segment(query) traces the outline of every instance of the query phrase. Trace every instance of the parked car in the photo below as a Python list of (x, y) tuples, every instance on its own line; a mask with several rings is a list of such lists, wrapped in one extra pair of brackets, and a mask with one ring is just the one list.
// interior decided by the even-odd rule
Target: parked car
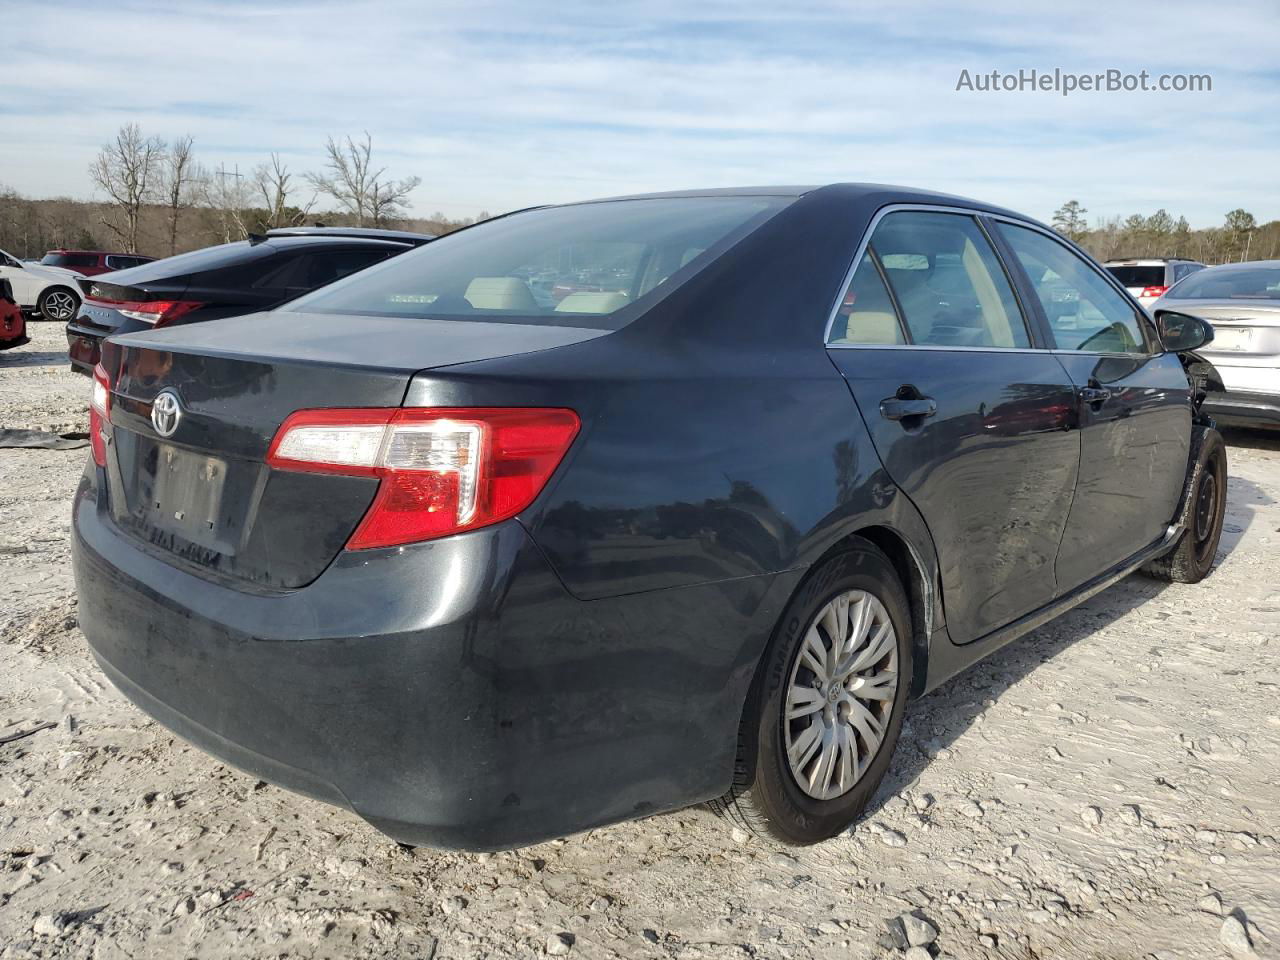
[(1190, 312), (1207, 320), (1216, 331), (1212, 344), (1203, 351), (1221, 376), (1222, 389), (1209, 392), (1204, 408), (1223, 424), (1269, 428), (1280, 427), (1280, 259), (1227, 264), (1206, 268), (1173, 287), (1152, 306), (1153, 313), (1167, 309), (1182, 312)]
[(14, 297), (11, 284), (8, 279), (0, 279), (0, 350), (7, 350), (30, 342), (25, 330), (25, 318)]
[(23, 311), (40, 315), (47, 319), (65, 321), (74, 317), (80, 303), (80, 295), (76, 282), (80, 274), (64, 268), (28, 263), (0, 250), (0, 279), (10, 280), (15, 299)]
[(274, 230), (248, 240), (211, 247), (148, 263), (98, 279), (81, 281), (85, 299), (78, 315), (66, 325), (71, 369), (88, 375), (99, 360), (101, 340), (112, 334), (226, 318), (269, 308), (433, 239), (430, 235), (384, 230), (349, 228), (293, 228)]
[(1106, 261), (1105, 266), (1138, 302), (1147, 309), (1173, 285), (1195, 272), (1204, 269), (1205, 265), (1197, 261), (1180, 258), (1146, 258), (1142, 259), (1115, 259)]
[[(1163, 333), (1106, 271), (1044, 225), (990, 205), (926, 192), (864, 184), (671, 194), (531, 209), (484, 222), (263, 314), (109, 338), (93, 382), (92, 454), (72, 505), (79, 622), (105, 674), (136, 703), (186, 739), (259, 777), (351, 809), (402, 843), (469, 849), (507, 848), (706, 800), (745, 828), (801, 845), (836, 835), (864, 812), (891, 760), (906, 702), (1137, 569), (1191, 583), (1210, 572), (1222, 527), (1228, 458), (1221, 438), (1199, 411), (1202, 363), (1191, 352), (1213, 333), (1200, 319), (1166, 312)], [(617, 268), (627, 252), (619, 287), (540, 302), (529, 285), (553, 269)]]
[(151, 262), (157, 258), (135, 254), (129, 254), (95, 251), (58, 249), (48, 251), (40, 262), (42, 265), (67, 268), (86, 276), (92, 276), (113, 271), (127, 269)]

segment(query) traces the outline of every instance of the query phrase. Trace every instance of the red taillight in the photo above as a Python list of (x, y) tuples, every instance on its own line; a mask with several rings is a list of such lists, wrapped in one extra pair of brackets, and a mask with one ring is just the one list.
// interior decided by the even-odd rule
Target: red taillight
[(268, 450), (267, 463), (275, 469), (377, 477), (380, 481), (374, 500), (346, 546), (350, 549), (385, 547), (447, 536), (507, 519), (527, 507), (539, 495), (580, 429), (580, 418), (571, 410), (559, 408), (376, 408), (298, 411), (285, 420)]
[(109, 437), (111, 396), (109, 377), (103, 365), (99, 364), (93, 370), (91, 399), (89, 407), (90, 415), (89, 431), (93, 458), (98, 466), (105, 467), (107, 462), (106, 455), (106, 448)]
[(159, 327), (172, 322), (187, 313), (205, 305), (203, 302), (175, 300), (115, 300), (100, 298), (85, 300), (88, 304), (113, 308), (125, 316)]
[(1157, 298), (1163, 296), (1168, 289), (1167, 285), (1161, 286), (1147, 286), (1143, 288), (1140, 294), (1140, 298)]

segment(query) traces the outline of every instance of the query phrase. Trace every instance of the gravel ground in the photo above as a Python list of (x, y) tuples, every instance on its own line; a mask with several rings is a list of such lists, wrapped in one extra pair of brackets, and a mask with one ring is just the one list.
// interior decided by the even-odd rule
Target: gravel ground
[[(50, 727), (0, 746), (0, 957), (463, 957), (500, 956), (830, 958), (1175, 958), (1280, 956), (1280, 440), (1267, 434), (1232, 434), (1230, 501), (1218, 568), (1204, 585), (1167, 586), (1134, 576), (989, 659), (910, 707), (894, 768), (872, 816), (841, 838), (812, 848), (785, 851), (731, 830), (703, 809), (691, 809), (499, 855), (465, 855), (399, 848), (347, 813), (257, 782), (189, 747), (129, 705), (98, 673), (79, 634), (68, 556), (68, 502), (88, 452), (0, 449), (0, 739), (47, 722)], [(60, 327), (38, 322), (31, 345), (0, 355), (0, 426), (84, 431), (88, 380), (66, 371)], [(904, 933), (925, 952), (901, 951), (883, 921), (906, 914)]]

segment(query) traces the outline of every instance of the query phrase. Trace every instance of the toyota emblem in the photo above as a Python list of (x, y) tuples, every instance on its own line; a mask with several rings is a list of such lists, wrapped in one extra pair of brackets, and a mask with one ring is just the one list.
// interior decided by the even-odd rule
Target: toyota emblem
[(158, 435), (168, 438), (174, 434), (179, 424), (182, 413), (181, 405), (177, 395), (172, 389), (166, 389), (157, 394), (152, 404), (151, 415), (151, 422)]

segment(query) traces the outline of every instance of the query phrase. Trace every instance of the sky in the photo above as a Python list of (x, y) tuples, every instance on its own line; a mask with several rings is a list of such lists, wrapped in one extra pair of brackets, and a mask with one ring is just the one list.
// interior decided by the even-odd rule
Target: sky
[[(1220, 225), (1226, 211), (1242, 206), (1263, 221), (1280, 218), (1280, 4), (1273, 0), (1083, 2), (1027, 0), (880, 3), (628, 0), (492, 2), (273, 0), (205, 2), (0, 0), (8, 40), (0, 84), (0, 183), (29, 196), (93, 196), (87, 167), (99, 148), (127, 121), (166, 140), (190, 133), (202, 164), (247, 172), (274, 151), (297, 173), (321, 168), (326, 137), (371, 134), (376, 160), (393, 176), (419, 175), (412, 211), (462, 217), (544, 203), (690, 187), (866, 181), (909, 185), (975, 197), (1048, 220), (1063, 201), (1077, 198), (1094, 218), (1165, 209), (1196, 227)], [(1211, 92), (988, 92), (956, 89), (964, 69), (970, 75), (1056, 69), (1079, 74), (1107, 71), (1210, 74)]]

